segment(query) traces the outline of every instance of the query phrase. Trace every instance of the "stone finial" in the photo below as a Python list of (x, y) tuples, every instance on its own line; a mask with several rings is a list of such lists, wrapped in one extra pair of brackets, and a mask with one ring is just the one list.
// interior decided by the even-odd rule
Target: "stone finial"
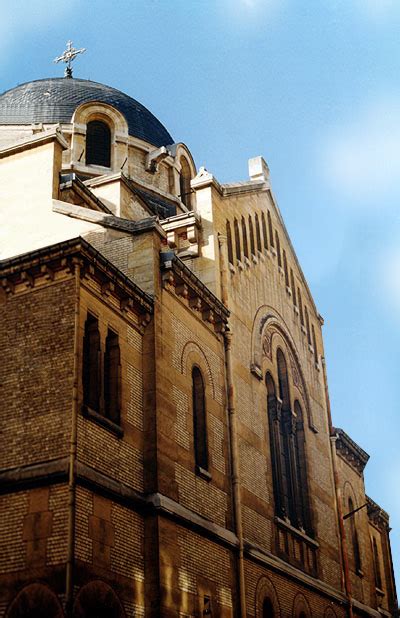
[(270, 173), (268, 166), (262, 156), (258, 156), (248, 160), (248, 164), (249, 174), (250, 180), (255, 181), (261, 181), (268, 182)]

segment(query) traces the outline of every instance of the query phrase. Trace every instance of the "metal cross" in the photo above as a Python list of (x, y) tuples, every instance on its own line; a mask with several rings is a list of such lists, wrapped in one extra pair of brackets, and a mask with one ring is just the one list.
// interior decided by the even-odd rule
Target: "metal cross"
[(67, 49), (63, 53), (61, 56), (55, 58), (54, 61), (56, 63), (62, 62), (67, 63), (67, 67), (66, 67), (64, 76), (71, 78), (72, 76), (72, 72), (71, 63), (75, 58), (78, 54), (83, 53), (87, 50), (84, 48), (78, 50), (72, 47), (72, 41), (68, 41), (66, 45)]

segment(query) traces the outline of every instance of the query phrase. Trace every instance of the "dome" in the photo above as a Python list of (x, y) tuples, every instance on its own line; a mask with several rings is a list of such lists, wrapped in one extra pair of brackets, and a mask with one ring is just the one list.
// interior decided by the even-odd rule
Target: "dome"
[(43, 123), (47, 124), (58, 123), (70, 123), (75, 109), (82, 104), (94, 101), (109, 104), (121, 112), (127, 121), (129, 134), (147, 142), (157, 147), (174, 143), (173, 139), (165, 128), (151, 112), (131, 97), (116, 89), (93, 81), (71, 78), (49, 78), (25, 83), (3, 93), (0, 97), (0, 125)]

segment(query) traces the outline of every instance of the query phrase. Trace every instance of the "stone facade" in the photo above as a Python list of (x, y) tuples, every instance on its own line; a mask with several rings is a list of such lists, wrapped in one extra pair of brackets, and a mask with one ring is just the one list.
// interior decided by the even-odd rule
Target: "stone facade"
[[(0, 616), (149, 617), (331, 617), (395, 615), (396, 601), (387, 514), (365, 495), (363, 471), (369, 456), (342, 430), (333, 428), (326, 378), (321, 319), (301, 270), (271, 189), (268, 167), (260, 156), (249, 161), (249, 181), (223, 186), (202, 167), (197, 174), (189, 150), (181, 143), (158, 148), (129, 133), (124, 114), (99, 100), (79, 105), (68, 125), (0, 125), (0, 204), (2, 216), (0, 311), (2, 414), (1, 489)], [(82, 161), (90, 121), (106, 124), (110, 133), (110, 169)]]

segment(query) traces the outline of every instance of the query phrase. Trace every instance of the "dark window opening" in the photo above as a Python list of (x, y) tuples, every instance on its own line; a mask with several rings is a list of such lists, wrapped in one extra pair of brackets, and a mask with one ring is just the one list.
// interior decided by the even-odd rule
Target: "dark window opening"
[(200, 370), (196, 367), (194, 367), (192, 373), (192, 387), (193, 409), (195, 464), (204, 470), (208, 470), (208, 459), (207, 436), (205, 398), (205, 391), (203, 378)]
[(292, 293), (293, 303), (296, 307), (297, 305), (296, 289), (295, 287), (294, 274), (292, 269), (290, 269), (290, 273), (291, 283)]
[(249, 215), (248, 219), (250, 236), (250, 246), (252, 255), (255, 255), (255, 246), (254, 231), (252, 219), (250, 215)]
[(229, 262), (233, 265), (233, 253), (232, 236), (230, 223), (228, 220), (226, 223), (226, 234), (227, 240), (228, 258)]
[(235, 239), (236, 257), (239, 262), (241, 259), (241, 248), (239, 231), (239, 227), (237, 219), (235, 217), (234, 222), (234, 233)]
[(83, 347), (83, 397), (84, 405), (97, 412), (100, 410), (100, 393), (101, 389), (100, 366), (100, 335), (98, 327), (98, 319), (88, 312), (85, 324), (85, 331)]
[(262, 618), (274, 618), (275, 615), (273, 605), (270, 599), (269, 598), (265, 598), (263, 602), (262, 611)]
[(377, 538), (373, 537), (373, 554), (374, 566), (375, 582), (376, 588), (382, 590), (382, 580), (380, 566), (378, 549), (376, 539)]
[(259, 218), (257, 212), (255, 215), (256, 239), (257, 245), (257, 249), (260, 253), (262, 249), (261, 240), (261, 236)]
[(284, 267), (285, 285), (288, 287), (290, 287), (289, 281), (289, 277), (287, 261), (286, 252), (287, 251), (283, 250), (283, 261)]
[(191, 202), (191, 174), (190, 167), (187, 161), (183, 156), (180, 160), (181, 167), (180, 178), (179, 176), (180, 184), (180, 198), (184, 205), (185, 205), (190, 211), (192, 207)]
[(268, 220), (269, 236), (270, 244), (273, 248), (275, 246), (274, 241), (274, 237), (272, 223), (270, 212), (268, 210), (267, 216)]
[(87, 123), (86, 142), (86, 164), (93, 164), (107, 167), (111, 167), (111, 132), (108, 125), (101, 121), (95, 120)]
[(297, 294), (298, 306), (300, 314), (300, 321), (302, 326), (304, 326), (304, 314), (303, 310), (302, 299), (301, 295), (300, 288), (297, 289)]
[(261, 217), (262, 225), (263, 237), (263, 241), (264, 249), (267, 250), (268, 248), (268, 244), (267, 231), (265, 217), (264, 212), (262, 212)]
[(242, 217), (241, 220), (242, 231), (243, 247), (244, 256), (248, 258), (249, 256), (248, 246), (247, 233), (246, 225), (244, 217)]
[(106, 340), (106, 344), (104, 368), (104, 389), (105, 411), (105, 416), (118, 425), (120, 422), (120, 352), (118, 335), (109, 329)]
[(310, 324), (309, 315), (308, 311), (307, 306), (304, 306), (305, 316), (306, 323), (307, 339), (310, 346), (311, 344), (311, 337)]
[(279, 236), (277, 230), (275, 233), (276, 247), (278, 263), (278, 265), (281, 269), (282, 265), (282, 259), (281, 252), (280, 241)]

